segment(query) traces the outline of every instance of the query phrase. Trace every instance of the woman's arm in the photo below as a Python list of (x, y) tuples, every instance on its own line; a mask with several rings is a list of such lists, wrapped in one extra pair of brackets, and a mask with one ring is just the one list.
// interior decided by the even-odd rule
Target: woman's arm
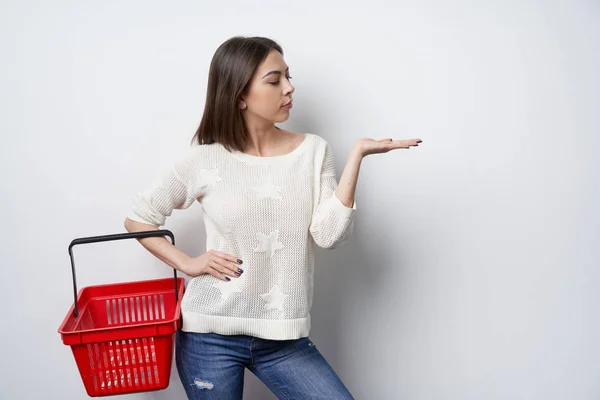
[(345, 206), (350, 208), (353, 207), (358, 177), (361, 164), (363, 157), (355, 145), (350, 153), (347, 162), (343, 171), (336, 191), (336, 195)]
[(352, 207), (354, 204), (355, 193), (361, 164), (362, 160), (366, 155), (380, 153), (386, 153), (394, 149), (408, 149), (412, 146), (417, 146), (423, 140), (419, 139), (395, 140), (388, 138), (377, 141), (369, 138), (362, 138), (357, 141), (352, 148), (338, 185), (336, 191), (336, 195), (346, 207)]
[[(144, 247), (152, 254), (171, 267), (181, 272), (185, 272), (182, 267), (189, 261), (190, 257), (182, 251), (176, 247), (168, 240), (164, 237), (150, 237), (148, 238), (137, 239), (140, 244)], [(157, 226), (139, 222), (126, 218), (124, 225), (125, 229), (129, 232), (133, 232), (157, 230), (159, 229)]]

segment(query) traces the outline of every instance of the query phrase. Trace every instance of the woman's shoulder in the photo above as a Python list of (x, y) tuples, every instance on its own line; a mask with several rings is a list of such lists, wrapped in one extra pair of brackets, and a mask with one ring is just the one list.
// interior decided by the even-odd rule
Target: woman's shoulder
[(181, 150), (176, 157), (176, 165), (180, 168), (192, 167), (196, 168), (204, 164), (206, 160), (213, 159), (218, 153), (222, 152), (220, 144), (216, 143), (210, 144), (194, 144)]
[(296, 144), (300, 144), (304, 140), (310, 141), (317, 147), (320, 145), (327, 145), (327, 141), (319, 135), (311, 132), (306, 132), (302, 133), (286, 130), (286, 133), (290, 134), (291, 138), (295, 138)]
[(326, 149), (329, 148), (329, 144), (327, 140), (321, 136), (317, 134), (313, 133), (304, 133), (305, 137), (306, 136), (305, 140), (309, 141), (309, 144), (311, 144), (314, 151), (318, 153), (325, 152)]

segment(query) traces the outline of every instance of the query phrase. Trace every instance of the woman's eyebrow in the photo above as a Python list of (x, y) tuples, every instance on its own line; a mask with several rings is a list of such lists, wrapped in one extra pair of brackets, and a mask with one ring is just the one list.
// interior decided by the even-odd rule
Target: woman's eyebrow
[[(272, 70), (274, 71), (271, 71), (264, 75), (261, 79), (262, 79), (270, 75), (275, 74), (281, 75), (281, 72), (277, 70)], [(285, 71), (286, 72), (290, 71), (289, 70), (289, 67), (287, 67)]]

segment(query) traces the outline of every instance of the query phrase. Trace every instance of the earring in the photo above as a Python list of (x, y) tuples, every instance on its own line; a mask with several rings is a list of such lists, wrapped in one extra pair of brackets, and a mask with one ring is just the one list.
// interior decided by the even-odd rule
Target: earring
[(246, 103), (242, 103), (240, 107), (242, 109), (246, 109), (247, 107)]

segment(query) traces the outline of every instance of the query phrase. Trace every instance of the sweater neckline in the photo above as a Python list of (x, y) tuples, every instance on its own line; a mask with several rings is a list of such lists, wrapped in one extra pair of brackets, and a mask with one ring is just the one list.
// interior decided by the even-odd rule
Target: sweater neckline
[(252, 164), (259, 164), (263, 165), (268, 164), (274, 164), (284, 162), (289, 160), (295, 158), (297, 154), (301, 153), (307, 146), (311, 135), (307, 133), (303, 133), (304, 138), (302, 142), (295, 148), (292, 151), (282, 155), (272, 156), (256, 156), (241, 152), (233, 149), (230, 153), (231, 154), (238, 159)]

